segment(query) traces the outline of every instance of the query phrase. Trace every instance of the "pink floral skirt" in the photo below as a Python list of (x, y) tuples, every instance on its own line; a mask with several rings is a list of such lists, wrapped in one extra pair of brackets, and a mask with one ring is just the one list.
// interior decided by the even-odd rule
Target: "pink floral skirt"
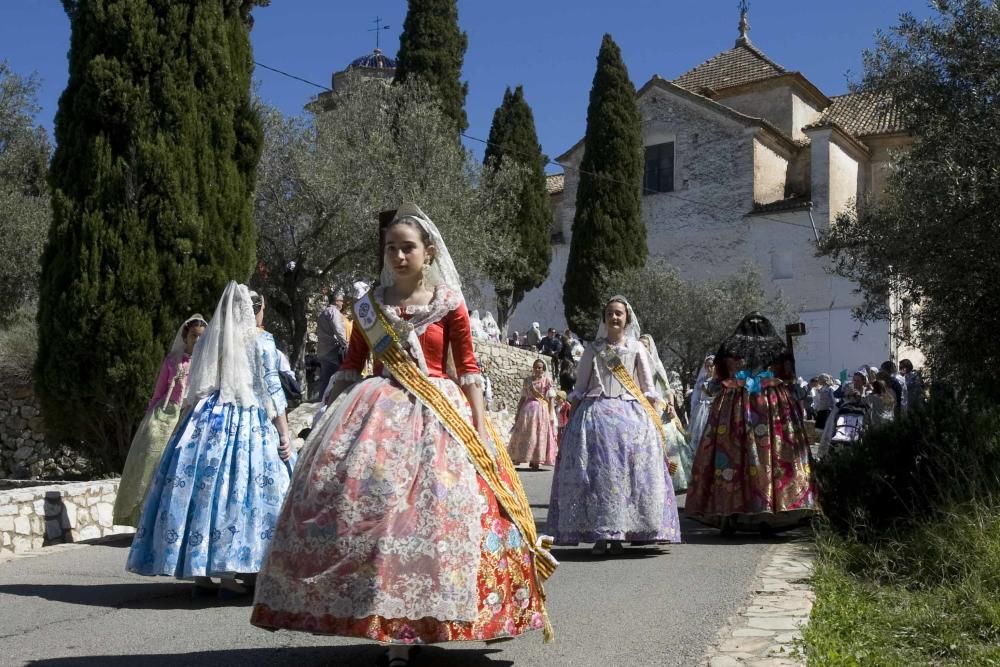
[[(535, 577), (533, 555), (518, 529), (496, 502), (495, 496), (470, 462), (463, 448), (428, 409), (419, 405), (399, 386), (386, 378), (368, 378), (336, 400), (303, 449), (266, 560), (258, 577), (251, 623), (260, 627), (365, 638), (382, 642), (409, 644), (470, 640), (481, 641), (514, 636), (543, 626), (542, 604)], [(468, 420), (472, 416), (464, 396), (451, 380), (431, 378)]]
[(508, 448), (512, 461), (516, 463), (527, 462), (534, 464), (555, 465), (558, 448), (557, 432), (546, 404), (537, 400), (531, 400), (524, 403), (517, 415)]

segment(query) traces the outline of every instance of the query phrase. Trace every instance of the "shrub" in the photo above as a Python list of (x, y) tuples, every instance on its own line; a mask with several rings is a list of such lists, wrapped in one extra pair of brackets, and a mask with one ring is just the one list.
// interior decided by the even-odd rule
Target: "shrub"
[(10, 321), (0, 328), (0, 376), (6, 384), (28, 384), (32, 382), (32, 369), (37, 355), (38, 343), (35, 319), (35, 308), (32, 304), (21, 307), (15, 312)]
[(854, 446), (836, 451), (816, 465), (816, 479), (823, 511), (832, 529), (842, 535), (851, 535), (864, 542), (876, 540), (890, 528), (907, 529), (935, 516), (946, 509), (977, 499), (996, 497), (1000, 477), (1000, 408), (992, 406), (962, 405), (950, 398), (939, 397), (928, 403), (925, 408), (883, 428), (870, 431)]

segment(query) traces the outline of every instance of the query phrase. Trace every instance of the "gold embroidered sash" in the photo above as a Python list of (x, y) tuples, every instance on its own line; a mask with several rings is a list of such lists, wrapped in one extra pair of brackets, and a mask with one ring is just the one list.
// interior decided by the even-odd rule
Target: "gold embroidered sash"
[[(538, 535), (528, 499), (512, 462), (493, 424), (486, 417), (486, 428), (496, 447), (496, 457), (492, 456), (477, 432), (448, 399), (427, 377), (404, 350), (400, 341), (402, 332), (395, 330), (370, 293), (355, 303), (355, 313), (362, 332), (375, 358), (383, 363), (398, 383), (432, 411), (446, 429), (464, 446), (471, 461), (494, 494), (499, 504), (507, 513), (525, 538), (528, 546), (535, 555), (534, 561), (536, 580), (543, 606), (545, 641), (551, 641), (554, 635), (544, 604), (545, 595), (543, 584), (554, 572), (559, 563), (549, 552), (553, 542), (551, 537)], [(507, 473), (511, 489), (504, 482), (501, 472)]]
[(550, 401), (547, 396), (542, 395), (535, 387), (533, 381), (529, 381), (531, 392), (537, 401), (544, 403), (551, 409), (551, 405)]
[(626, 369), (621, 359), (609, 344), (600, 355), (606, 366), (632, 397), (634, 397), (650, 418), (653, 424), (663, 451), (664, 458), (668, 463), (670, 474), (675, 474), (677, 464), (669, 459), (668, 448), (662, 426), (662, 420), (643, 393), (633, 377)]

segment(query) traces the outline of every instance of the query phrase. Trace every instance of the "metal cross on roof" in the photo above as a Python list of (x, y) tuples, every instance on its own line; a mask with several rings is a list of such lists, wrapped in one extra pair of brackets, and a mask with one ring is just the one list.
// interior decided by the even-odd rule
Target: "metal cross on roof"
[(375, 23), (376, 27), (368, 30), (370, 32), (376, 32), (376, 49), (380, 49), (380, 32), (383, 30), (387, 30), (391, 27), (388, 25), (381, 25), (382, 19), (377, 16), (373, 23)]
[(744, 44), (748, 44), (750, 40), (748, 35), (750, 28), (748, 17), (748, 13), (750, 8), (750, 4), (749, 0), (740, 0), (739, 6), (740, 14), (739, 30), (740, 35), (737, 41), (737, 45)]

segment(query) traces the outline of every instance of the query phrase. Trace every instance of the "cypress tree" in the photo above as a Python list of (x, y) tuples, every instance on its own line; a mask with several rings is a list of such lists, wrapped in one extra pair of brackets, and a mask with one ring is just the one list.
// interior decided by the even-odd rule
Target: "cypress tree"
[(457, 0), (409, 0), (408, 9), (400, 39), (400, 47), (397, 58), (397, 67), (394, 80), (400, 84), (412, 77), (420, 78), (427, 82), (439, 97), (444, 113), (454, 121), (458, 132), (463, 132), (469, 127), (464, 107), (469, 85), (460, 81), (461, 71), (468, 42), (467, 35), (459, 29)]
[(567, 321), (573, 330), (589, 338), (594, 336), (609, 273), (644, 266), (648, 251), (641, 209), (641, 189), (643, 170), (643, 141), (635, 88), (630, 79), (619, 48), (610, 36), (605, 33), (597, 60), (597, 67), (590, 95), (583, 158), (581, 162), (573, 230), (563, 295), (564, 310)]
[(114, 469), (127, 450), (135, 423), (141, 418), (160, 361), (178, 325), (194, 310), (210, 314), (226, 280), (246, 280), (254, 266), (255, 236), (251, 207), (255, 173), (262, 138), (259, 117), (249, 95), (253, 64), (249, 35), (250, 11), (257, 2), (244, 0), (63, 0), (71, 25), (68, 84), (60, 99), (55, 124), (56, 150), (50, 167), (53, 219), (43, 257), (38, 322), (40, 343), (35, 377), (47, 425), (54, 437), (88, 440), (107, 467)]
[(532, 111), (525, 99), (522, 86), (517, 86), (513, 93), (507, 88), (501, 105), (495, 112), (485, 153), (485, 163), (492, 168), (498, 168), (504, 159), (521, 165), (527, 169), (518, 198), (519, 207), (517, 216), (512, 222), (511, 229), (521, 262), (497, 267), (493, 272), (497, 297), (498, 323), (501, 328), (527, 292), (541, 285), (547, 277), (551, 256), (551, 231), (553, 216), (547, 192), (544, 168), (546, 160), (538, 141)]

